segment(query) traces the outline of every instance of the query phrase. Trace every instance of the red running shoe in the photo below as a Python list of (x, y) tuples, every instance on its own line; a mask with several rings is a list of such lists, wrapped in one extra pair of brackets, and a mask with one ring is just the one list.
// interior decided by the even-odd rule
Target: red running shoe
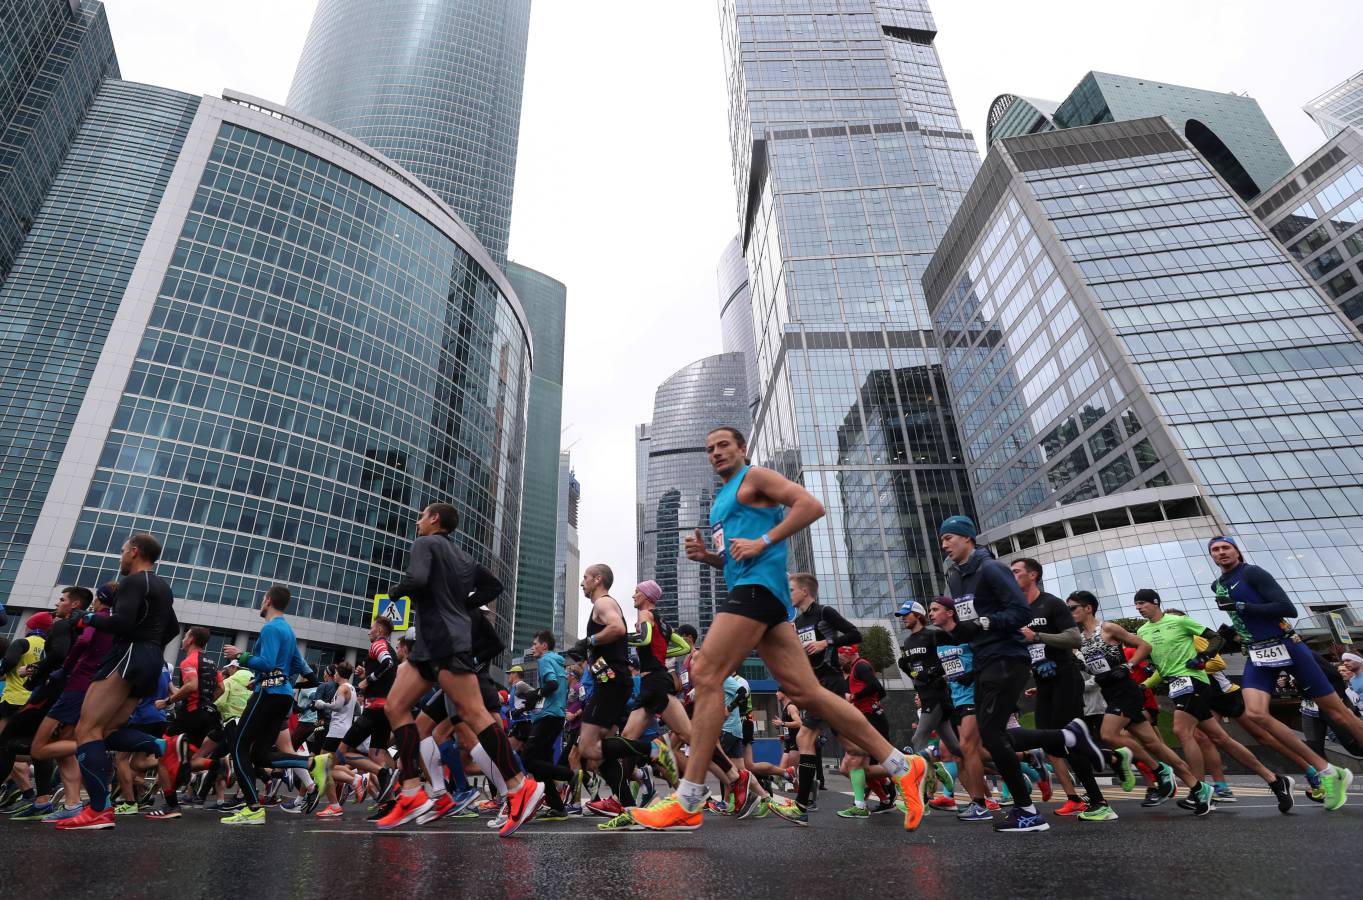
[(608, 798), (592, 801), (586, 804), (586, 809), (594, 815), (609, 818), (613, 818), (623, 813), (625, 809), (614, 796)]
[(1042, 802), (1049, 802), (1053, 793), (1053, 783), (1051, 779), (1047, 778), (1038, 782), (1038, 786)]
[(1084, 802), (1077, 802), (1067, 799), (1066, 803), (1061, 806), (1055, 811), (1057, 815), (1066, 816), (1076, 815), (1083, 812), (1087, 811), (1088, 807)]
[(431, 809), (433, 803), (423, 789), (418, 789), (416, 793), (411, 795), (400, 794), (393, 807), (387, 814), (376, 821), (378, 829), (391, 829), (407, 823), (416, 819)]
[(54, 826), (60, 830), (94, 830), (111, 829), (115, 827), (115, 815), (112, 806), (100, 811), (95, 811), (87, 804), (76, 817), (57, 821)]
[(507, 820), (498, 833), (503, 837), (509, 837), (524, 824), (535, 816), (543, 802), (544, 785), (527, 775), (523, 779), (521, 787), (510, 795)]
[(988, 810), (992, 812), (1000, 810), (1000, 806), (996, 801), (991, 798), (986, 798), (985, 804)]

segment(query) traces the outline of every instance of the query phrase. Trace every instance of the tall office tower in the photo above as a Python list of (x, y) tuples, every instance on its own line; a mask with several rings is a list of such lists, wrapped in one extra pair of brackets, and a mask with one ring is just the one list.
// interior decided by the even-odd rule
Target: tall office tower
[(511, 261), (506, 266), (506, 275), (523, 308), (533, 336), (535, 359), (530, 382), (520, 529), (521, 537), (514, 614), (514, 651), (527, 649), (534, 632), (554, 627), (555, 563), (557, 547), (563, 360), (566, 309), (566, 286), (545, 274)]
[(651, 572), (645, 575), (645, 525), (647, 502), (648, 451), (650, 446), (649, 427), (648, 423), (642, 423), (635, 426), (636, 488), (636, 581), (641, 582), (652, 577)]
[(1311, 101), (1303, 109), (1318, 125), (1328, 138), (1333, 138), (1347, 126), (1363, 127), (1363, 70)]
[(1292, 168), (1291, 159), (1256, 101), (1246, 95), (1209, 91), (1150, 80), (1090, 71), (1060, 104), (1005, 94), (995, 98), (988, 113), (987, 140), (990, 145), (1000, 139), (1051, 130), (1166, 115), (1185, 138), (1214, 166), (1241, 198), (1248, 203)]
[(1358, 227), (1363, 221), (1363, 132), (1351, 125), (1342, 126), (1331, 139), (1257, 199), (1251, 209), (1354, 323), (1363, 327), (1363, 228)]
[(104, 6), (92, 0), (13, 0), (0, 8), (0, 281), (6, 276), (20, 245), (31, 226), (71, 142), (102, 80), (120, 75)]
[(660, 385), (655, 395), (652, 423), (647, 427), (647, 456), (637, 463), (637, 480), (645, 485), (639, 576), (657, 581), (663, 592), (658, 611), (670, 624), (691, 623), (703, 633), (713, 618), (716, 601), (723, 598), (726, 589), (720, 571), (685, 559), (683, 540), (697, 528), (709, 534), (709, 514), (713, 499), (722, 485), (709, 462), (705, 447), (708, 431), (719, 425), (729, 425), (745, 432), (749, 422), (745, 365), (742, 354), (726, 353), (705, 358), (684, 367)]
[(756, 344), (746, 261), (743, 256), (741, 243), (735, 238), (726, 243), (717, 267), (717, 293), (719, 298), (722, 345), (724, 353), (741, 353), (744, 358), (750, 408), (750, 417), (756, 414), (761, 394), (757, 369)]
[[(1275, 573), (1301, 608), (1316, 612), (1359, 604), (1363, 568), (1363, 340), (1339, 310), (1311, 283), (1177, 127), (1162, 117), (1059, 130), (997, 142), (924, 276), (984, 529), (980, 537), (1001, 556), (1028, 555), (1044, 563), (1051, 591), (1094, 590), (1106, 608), (1128, 609), (1135, 589), (1149, 587), (1201, 620), (1222, 621), (1209, 588), (1215, 573), (1206, 553), (1207, 539), (1220, 533), (1237, 536), (1250, 559)], [(1322, 620), (1302, 619), (1298, 628), (1323, 627)]]
[(828, 516), (792, 540), (791, 564), (819, 576), (822, 598), (850, 616), (884, 617), (905, 597), (930, 597), (941, 588), (936, 527), (947, 514), (973, 511), (966, 474), (950, 415), (937, 345), (920, 287), (920, 276), (979, 164), (973, 138), (959, 124), (933, 42), (937, 29), (923, 0), (856, 0), (771, 3), (754, 0), (722, 0), (720, 8), (729, 98), (730, 134), (740, 236), (751, 288), (760, 398), (750, 445), (751, 458), (800, 481), (825, 504)]
[(578, 522), (581, 486), (572, 469), (570, 453), (562, 450), (559, 455), (559, 495), (557, 507), (557, 536), (555, 562), (554, 614), (553, 630), (564, 646), (570, 645), (580, 638), (578, 615), (580, 556), (578, 542)]
[(13, 606), (47, 607), (59, 584), (95, 585), (116, 576), (119, 546), (131, 531), (149, 531), (165, 544), (158, 571), (173, 585), (180, 622), (210, 626), (220, 640), (236, 640), (259, 629), (258, 600), (270, 583), (286, 583), (294, 593), (291, 620), (313, 655), (362, 645), (373, 594), (391, 586), (405, 567), (418, 508), (434, 500), (453, 502), (462, 516), (456, 539), (511, 590), (515, 584), (531, 345), (528, 324), (496, 262), (436, 193), (330, 126), (269, 103), (229, 92), (222, 100), (120, 81), (104, 82), (0, 293), (0, 375), (9, 392), (0, 414), (0, 434), (8, 438), (0, 517), (9, 531), (0, 547), (0, 597)]
[(395, 160), (433, 190), (466, 222), (499, 265), (505, 260), (514, 184), (530, 6), (529, 0), (320, 0), (289, 92), (288, 106), (332, 125)]

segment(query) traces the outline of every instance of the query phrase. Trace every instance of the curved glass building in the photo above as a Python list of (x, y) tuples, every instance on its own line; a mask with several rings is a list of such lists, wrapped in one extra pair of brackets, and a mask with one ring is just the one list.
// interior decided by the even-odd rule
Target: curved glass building
[(528, 0), (320, 0), (288, 97), (288, 106), (330, 124), (371, 145), (412, 172), (460, 215), (500, 264), (506, 254), (514, 180), (530, 7)]
[[(493, 257), (438, 195), (380, 153), (315, 120), (241, 94), (202, 98), (126, 82), (110, 82), (101, 90), (0, 296), (0, 356), (25, 370), (4, 373), (21, 394), (0, 411), (0, 433), (24, 440), (23, 488), (0, 492), (0, 520), (21, 523), (19, 539), (0, 549), (1, 584), (10, 606), (47, 606), (57, 584), (93, 585), (116, 574), (118, 547), (130, 531), (147, 530), (165, 542), (160, 570), (175, 589), (180, 622), (210, 626), (224, 641), (257, 630), (259, 595), (274, 581), (293, 589), (293, 626), (312, 654), (362, 643), (372, 595), (390, 585), (406, 564), (417, 508), (435, 500), (453, 502), (463, 515), (458, 540), (506, 584), (507, 624), (516, 577), (531, 342), (525, 316)], [(37, 344), (45, 352), (24, 357), (21, 348)]]
[(686, 559), (682, 540), (698, 527), (708, 535), (710, 506), (721, 485), (705, 453), (705, 439), (710, 429), (723, 423), (746, 431), (749, 420), (745, 363), (742, 354), (726, 353), (707, 357), (682, 368), (659, 386), (655, 396), (652, 424), (647, 428), (646, 457), (638, 460), (644, 502), (639, 569), (641, 579), (656, 579), (664, 594), (657, 608), (669, 624), (691, 623), (703, 634), (713, 618), (715, 603), (727, 594), (721, 571)]
[(739, 239), (735, 237), (726, 244), (717, 266), (717, 280), (723, 349), (725, 353), (741, 353), (744, 357), (750, 408), (750, 415), (755, 414), (760, 398), (760, 386), (757, 371), (757, 357), (747, 267)]
[(986, 145), (992, 144), (997, 139), (1055, 129), (1053, 117), (1059, 104), (1052, 101), (1009, 94), (1001, 94), (992, 101), (987, 117)]

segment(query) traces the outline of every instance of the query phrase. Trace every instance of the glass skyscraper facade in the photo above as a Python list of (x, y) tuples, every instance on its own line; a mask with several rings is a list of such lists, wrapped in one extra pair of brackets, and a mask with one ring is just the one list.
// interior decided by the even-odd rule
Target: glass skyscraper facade
[(332, 125), (375, 148), (417, 176), (465, 221), (500, 266), (506, 257), (515, 172), (530, 6), (527, 0), (319, 0), (286, 105)]
[(581, 497), (581, 486), (573, 471), (569, 451), (560, 451), (559, 456), (557, 519), (555, 565), (553, 630), (564, 646), (571, 646), (581, 635), (579, 622), (580, 574), (580, 558), (578, 540), (579, 509)]
[(1328, 141), (1259, 198), (1251, 208), (1289, 252), (1356, 325), (1363, 325), (1363, 142), (1363, 132), (1352, 126), (1344, 126)]
[(1363, 72), (1362, 70), (1308, 103), (1303, 109), (1319, 126), (1328, 138), (1334, 138), (1343, 128), (1351, 126), (1363, 129)]
[(4, 4), (0, 11), (0, 281), (5, 276), (49, 189), (70, 143), (102, 80), (120, 75), (105, 11), (102, 4), (88, 0), (26, 0)]
[(524, 310), (533, 336), (535, 362), (530, 381), (523, 488), (513, 650), (524, 651), (536, 631), (554, 628), (555, 566), (559, 517), (560, 471), (559, 447), (562, 406), (563, 355), (566, 311), (566, 287), (559, 281), (513, 261), (507, 264), (506, 274)]
[(1049, 130), (1164, 115), (1207, 160), (1247, 203), (1292, 169), (1291, 159), (1254, 98), (1239, 94), (1218, 92), (1101, 72), (1088, 72), (1065, 100), (1057, 104), (1001, 94), (990, 107), (988, 133), (989, 141)]
[(713, 618), (716, 602), (724, 598), (726, 591), (721, 571), (686, 559), (683, 542), (697, 527), (708, 534), (710, 507), (722, 484), (709, 462), (705, 449), (707, 433), (715, 426), (725, 424), (744, 430), (748, 423), (747, 382), (743, 355), (728, 353), (708, 357), (684, 367), (659, 386), (655, 396), (652, 423), (646, 428), (647, 440), (636, 444), (648, 454), (637, 461), (636, 473), (644, 508), (640, 539), (639, 578), (656, 580), (663, 592), (657, 610), (669, 624), (691, 623), (703, 634)]
[(945, 513), (974, 512), (942, 378), (938, 348), (920, 286), (920, 275), (979, 166), (973, 137), (959, 123), (934, 44), (936, 27), (926, 2), (884, 0), (721, 0), (720, 9), (729, 96), (730, 134), (740, 238), (749, 273), (760, 398), (749, 449), (752, 459), (800, 481), (826, 504), (827, 516), (792, 541), (791, 564), (819, 576), (821, 598), (851, 617), (887, 616), (903, 598), (933, 596), (941, 581), (935, 529)]
[(1204, 545), (1214, 533), (1235, 534), (1252, 560), (1274, 572), (1302, 606), (1312, 610), (1355, 607), (1363, 581), (1363, 342), (1351, 324), (1302, 273), (1201, 154), (1162, 117), (1041, 133), (998, 142), (924, 276), (924, 285), (944, 347), (946, 368), (986, 540), (1002, 555), (1023, 553), (1053, 564), (1052, 591), (1091, 588), (1127, 610), (1135, 588), (1154, 587), (1202, 619), (1221, 620), (1207, 585), (1213, 576)]
[(94, 585), (116, 573), (118, 547), (130, 531), (149, 530), (165, 543), (160, 570), (176, 590), (179, 619), (232, 636), (257, 630), (259, 596), (274, 581), (291, 587), (293, 628), (311, 649), (362, 646), (373, 594), (390, 586), (405, 566), (418, 508), (435, 500), (452, 502), (462, 514), (457, 539), (513, 591), (516, 577), (531, 347), (528, 324), (495, 260), (432, 191), (331, 127), (242, 94), (207, 99), (115, 80), (101, 90), (0, 296), (6, 365), (18, 365), (24, 345), (42, 348), (5, 382), (33, 386), (33, 394), (0, 413), (0, 428), (33, 464), (0, 498), (0, 521), (27, 523), (2, 560), (9, 602), (45, 604), (58, 584)]
[(722, 347), (725, 353), (739, 353), (744, 356), (751, 416), (755, 415), (761, 392), (756, 365), (756, 346), (752, 315), (751, 292), (749, 288), (747, 268), (740, 243), (736, 237), (726, 244), (717, 266), (717, 294), (719, 298)]

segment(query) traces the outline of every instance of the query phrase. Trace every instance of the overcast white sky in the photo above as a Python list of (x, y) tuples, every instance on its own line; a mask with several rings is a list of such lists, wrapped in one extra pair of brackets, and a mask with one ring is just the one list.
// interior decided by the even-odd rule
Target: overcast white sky
[[(563, 421), (582, 489), (581, 542), (583, 563), (607, 561), (624, 583), (635, 577), (633, 425), (649, 419), (655, 387), (680, 367), (720, 349), (714, 271), (719, 252), (736, 228), (716, 2), (702, 0), (533, 0), (510, 256), (566, 282), (569, 300)], [(1323, 141), (1300, 105), (1363, 67), (1363, 5), (1354, 0), (1319, 0), (1299, 8), (1274, 0), (1150, 0), (1137, 6), (1066, 0), (1020, 3), (1003, 0), (937, 1), (938, 49), (963, 122), (982, 140), (988, 103), (1001, 92), (1060, 99), (1091, 69), (1252, 95), (1260, 102), (1294, 159), (1300, 160)], [(105, 0), (124, 77), (208, 95), (230, 87), (283, 103), (315, 5), (311, 0)]]

